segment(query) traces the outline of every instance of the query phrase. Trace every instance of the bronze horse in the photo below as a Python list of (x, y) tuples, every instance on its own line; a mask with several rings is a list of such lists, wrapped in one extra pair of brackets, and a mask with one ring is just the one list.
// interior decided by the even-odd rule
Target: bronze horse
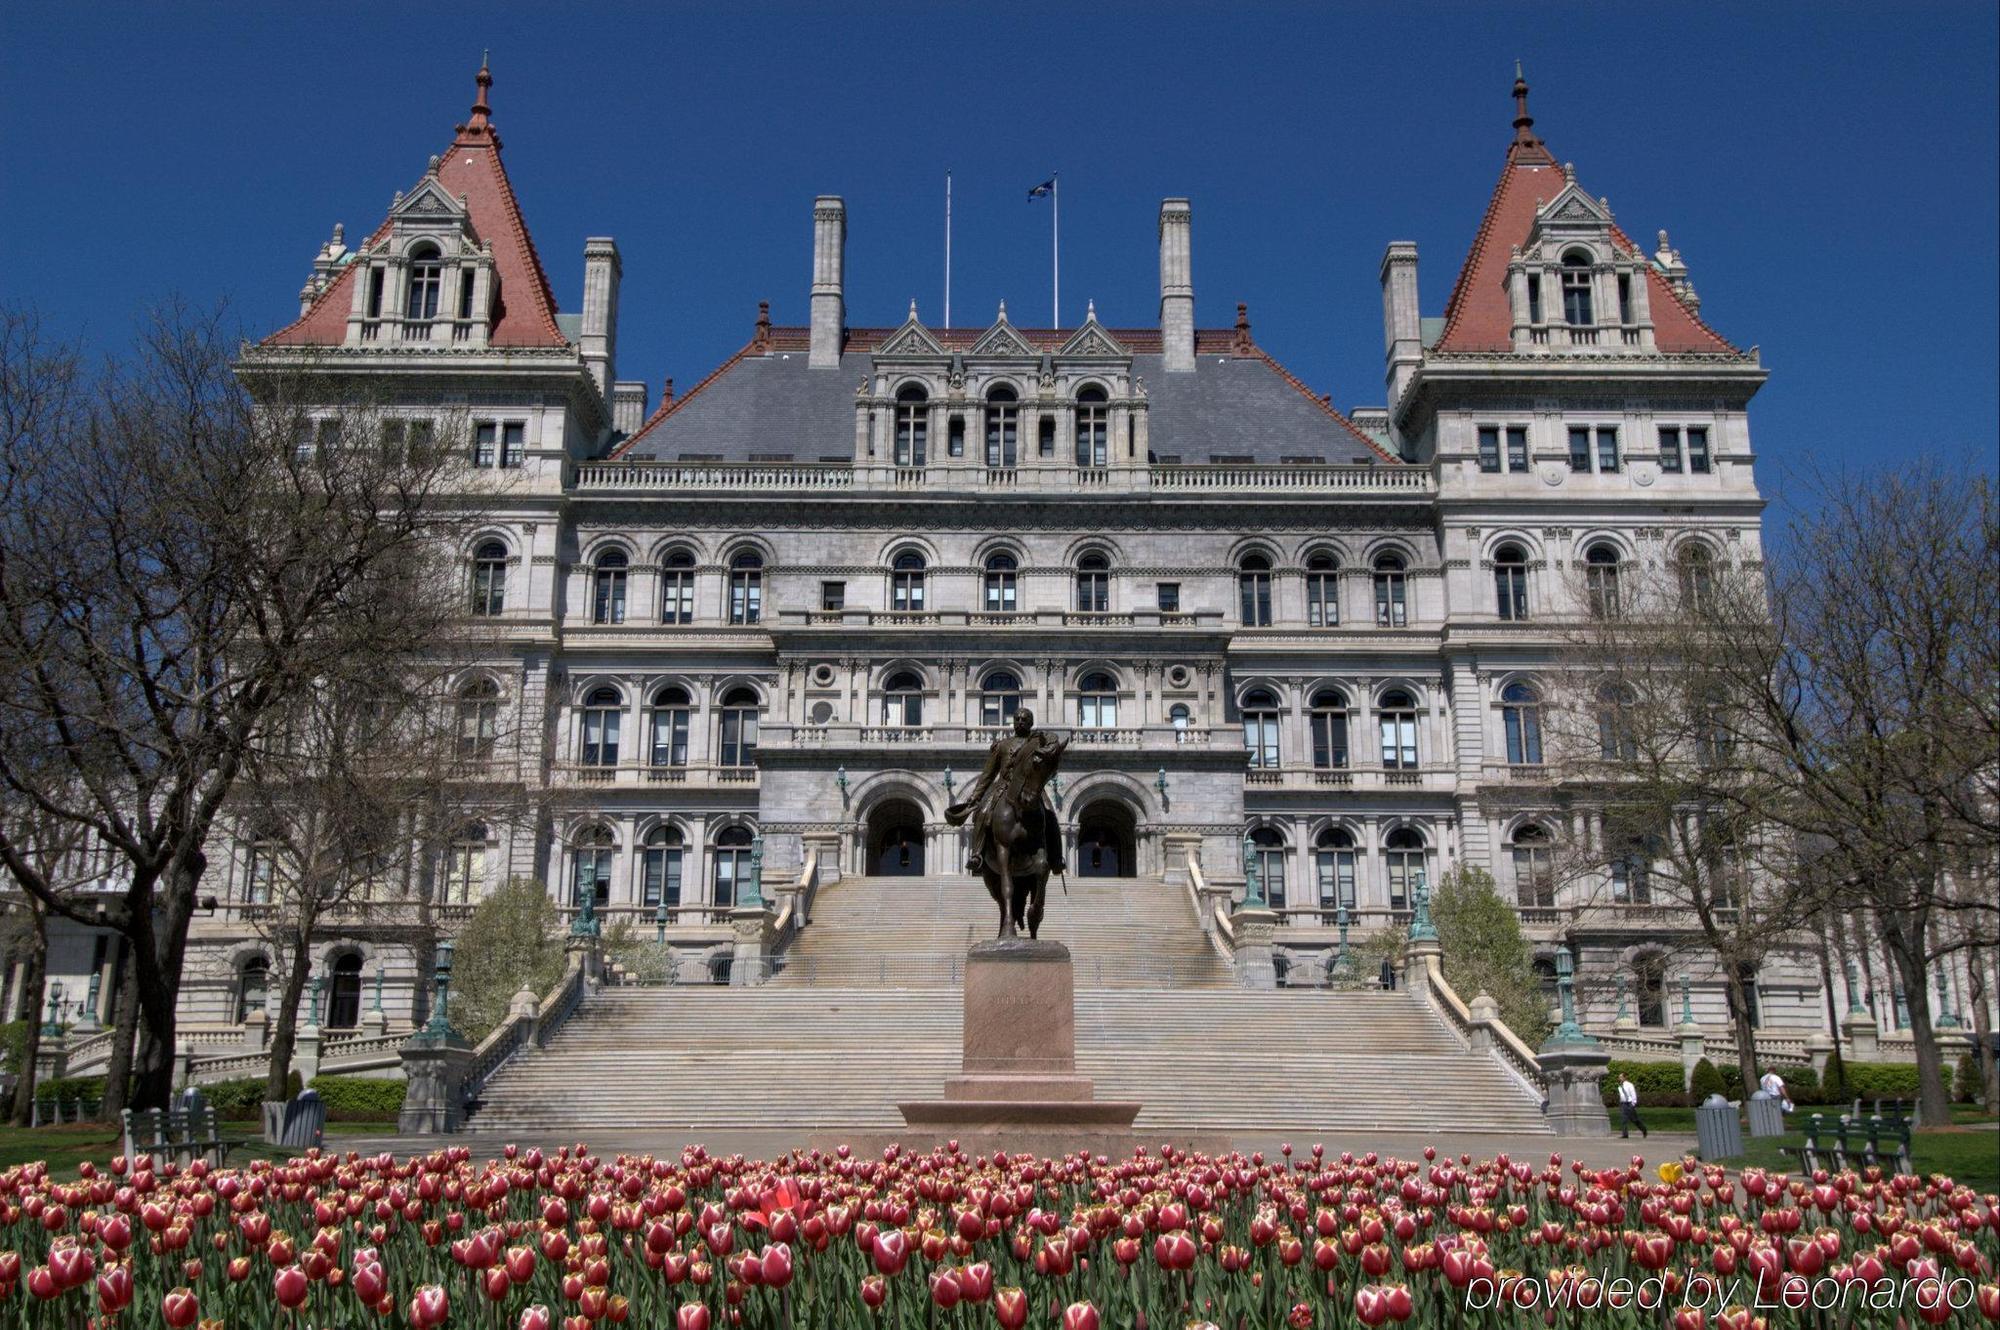
[(1055, 773), (1069, 740), (1033, 731), (1033, 714), (1024, 709), (1015, 716), (1015, 734), (994, 743), (985, 769), (964, 800), (947, 809), (946, 820), (955, 826), (972, 819), (972, 853), (968, 867), (980, 873), (1000, 912), (998, 939), (1015, 937), (1022, 926), (1035, 938), (1045, 910), (1046, 884), (1051, 872), (1062, 870), (1060, 825), (1043, 792)]

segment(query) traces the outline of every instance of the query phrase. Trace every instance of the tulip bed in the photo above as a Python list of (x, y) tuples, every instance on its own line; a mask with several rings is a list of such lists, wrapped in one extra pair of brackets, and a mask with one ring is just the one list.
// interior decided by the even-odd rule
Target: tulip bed
[(1597, 1170), (1553, 1156), (1536, 1161), (1305, 1154), (1201, 1156), (1168, 1149), (1120, 1160), (890, 1151), (873, 1158), (803, 1150), (766, 1162), (690, 1149), (677, 1158), (599, 1157), (580, 1146), (551, 1153), (511, 1148), (488, 1160), (456, 1147), (413, 1159), (317, 1154), (230, 1171), (123, 1159), (60, 1182), (39, 1164), (0, 1172), (0, 1327), (467, 1327), (501, 1330), (595, 1330), (599, 1325), (963, 1330), (991, 1326), (1264, 1328), (1394, 1324), (1725, 1327), (1970, 1325), (2000, 1320), (2000, 1197), (1977, 1195), (1942, 1176), (1734, 1174), (1691, 1162)]

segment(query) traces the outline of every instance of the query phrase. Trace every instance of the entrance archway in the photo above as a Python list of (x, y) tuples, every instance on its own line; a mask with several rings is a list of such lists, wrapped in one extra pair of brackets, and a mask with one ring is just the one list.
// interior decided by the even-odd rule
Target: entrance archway
[(325, 1025), (338, 1030), (359, 1026), (362, 994), (362, 957), (350, 952), (341, 956), (334, 966)]
[(889, 800), (878, 807), (868, 817), (867, 870), (871, 875), (892, 876), (921, 876), (925, 871), (924, 838), (924, 816), (921, 809), (906, 800)]
[(1136, 875), (1136, 826), (1133, 813), (1121, 803), (1114, 800), (1101, 800), (1085, 807), (1078, 816), (1075, 861), (1075, 870), (1080, 877), (1130, 877)]

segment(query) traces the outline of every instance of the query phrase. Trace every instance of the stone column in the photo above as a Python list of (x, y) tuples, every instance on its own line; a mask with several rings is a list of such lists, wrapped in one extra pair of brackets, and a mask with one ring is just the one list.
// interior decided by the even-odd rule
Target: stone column
[(756, 904), (739, 906), (731, 912), (734, 940), (730, 987), (760, 986), (769, 979), (770, 947), (773, 940), (774, 914), (760, 899)]
[(1812, 1067), (1816, 1075), (1823, 1076), (1831, 1054), (1836, 1047), (1832, 1038), (1822, 1031), (1815, 1031), (1806, 1038), (1806, 1047)]
[(268, 1016), (263, 1010), (254, 1010), (246, 1014), (243, 1024), (243, 1049), (247, 1052), (263, 1052), (268, 1046)]
[(1472, 1026), (1469, 1038), (1470, 1051), (1476, 1056), (1490, 1055), (1494, 1047), (1494, 1038), (1491, 1027), (1500, 1018), (1498, 1003), (1482, 989), (1470, 1003), (1468, 1008)]
[(1601, 1099), (1600, 1085), (1611, 1057), (1576, 1023), (1573, 989), (1573, 962), (1566, 946), (1557, 952), (1557, 982), (1563, 1020), (1537, 1052), (1547, 1097), (1546, 1116), (1559, 1136), (1601, 1137), (1610, 1135), (1610, 1122)]
[(464, 1121), (464, 1089), (471, 1066), (472, 1046), (448, 1027), (441, 1032), (422, 1031), (404, 1044), (401, 1053), (407, 1089), (396, 1127), (399, 1135), (451, 1133), (457, 1131)]
[(1420, 1001), (1430, 1002), (1431, 984), (1431, 961), (1445, 953), (1435, 937), (1422, 938), (1414, 937), (1403, 951), (1403, 987)]
[(1257, 906), (1237, 909), (1230, 918), (1235, 931), (1235, 946), (1234, 951), (1239, 982), (1245, 989), (1274, 990), (1277, 984), (1273, 952), (1273, 941), (1277, 919), (1276, 913), (1267, 908)]

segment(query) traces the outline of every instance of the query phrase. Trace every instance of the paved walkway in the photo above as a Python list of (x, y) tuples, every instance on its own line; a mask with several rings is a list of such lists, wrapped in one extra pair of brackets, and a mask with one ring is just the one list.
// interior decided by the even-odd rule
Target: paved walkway
[[(1656, 1131), (1651, 1138), (1565, 1138), (1547, 1135), (1513, 1135), (1458, 1132), (1413, 1136), (1388, 1132), (1346, 1132), (1322, 1137), (1237, 1137), (1233, 1147), (1246, 1153), (1260, 1150), (1273, 1158), (1287, 1141), (1301, 1157), (1316, 1143), (1324, 1144), (1329, 1156), (1347, 1152), (1417, 1159), (1427, 1146), (1436, 1146), (1441, 1156), (1454, 1157), (1462, 1153), (1482, 1160), (1504, 1152), (1518, 1159), (1538, 1161), (1553, 1152), (1598, 1168), (1622, 1165), (1637, 1153), (1650, 1163), (1679, 1158), (1695, 1149), (1694, 1136)], [(685, 1145), (700, 1144), (713, 1154), (742, 1154), (754, 1158), (771, 1158), (803, 1144), (799, 1133), (748, 1131), (706, 1133), (623, 1131), (584, 1135), (582, 1139), (600, 1158), (622, 1154), (648, 1154), (658, 1157), (678, 1156)], [(470, 1147), (475, 1156), (496, 1154), (509, 1142), (546, 1151), (577, 1143), (578, 1137), (532, 1136), (509, 1138), (475, 1133), (447, 1136), (329, 1136), (328, 1146), (341, 1152), (419, 1154), (450, 1145)]]

